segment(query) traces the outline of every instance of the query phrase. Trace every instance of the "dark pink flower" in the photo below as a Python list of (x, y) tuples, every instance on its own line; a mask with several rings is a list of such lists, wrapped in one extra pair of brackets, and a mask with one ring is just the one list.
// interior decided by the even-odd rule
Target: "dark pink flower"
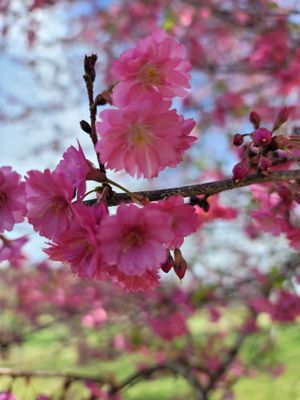
[(198, 224), (197, 219), (197, 215), (193, 206), (184, 203), (184, 200), (182, 196), (176, 195), (178, 196), (172, 196), (155, 204), (148, 205), (155, 208), (168, 214), (171, 219), (171, 224), (173, 235), (172, 242), (167, 246), (172, 249), (173, 249), (182, 245), (185, 237), (196, 231)]
[(74, 273), (81, 277), (93, 278), (100, 279), (104, 279), (102, 258), (100, 252), (100, 239), (98, 233), (98, 227), (103, 217), (107, 214), (107, 210), (103, 203), (99, 203), (96, 207), (86, 206), (81, 203), (76, 203), (72, 205), (73, 219), (68, 229), (55, 239), (55, 243), (49, 244), (48, 248), (44, 250), (52, 260), (66, 262), (70, 265)]
[(165, 213), (146, 206), (142, 208), (132, 205), (119, 205), (116, 215), (105, 217), (100, 226), (100, 230), (101, 244), (100, 248), (103, 255), (103, 262), (111, 266), (115, 266), (122, 272), (127, 275), (142, 275), (147, 271), (157, 271), (165, 260), (167, 256), (166, 250), (166, 246), (172, 239), (173, 235), (171, 229), (170, 219)]
[(55, 170), (55, 172), (63, 174), (72, 185), (74, 189), (74, 191), (78, 190), (78, 198), (82, 198), (84, 196), (86, 189), (86, 184), (87, 176), (89, 172), (92, 167), (90, 162), (86, 159), (82, 149), (78, 141), (78, 151), (74, 146), (70, 146), (64, 154), (62, 159), (58, 165)]
[(100, 115), (102, 121), (97, 123), (97, 129), (99, 140), (95, 150), (101, 153), (101, 160), (106, 164), (107, 168), (113, 169), (117, 171), (124, 169), (131, 175), (143, 176), (147, 178), (151, 178), (157, 176), (159, 172), (167, 167), (174, 167), (181, 161), (183, 152), (190, 147), (195, 138), (189, 136), (195, 124), (192, 119), (185, 120), (177, 114), (175, 110), (169, 110), (171, 103), (168, 101), (164, 101), (157, 95), (154, 94), (119, 110), (105, 110)]
[(184, 96), (186, 93), (186, 89), (190, 87), (189, 82), (190, 76), (188, 73), (191, 69), (191, 65), (186, 59), (186, 52), (184, 46), (180, 44), (173, 38), (169, 36), (162, 30), (157, 29), (149, 36), (139, 41), (134, 49), (127, 50), (113, 63), (112, 72), (115, 78), (119, 82), (114, 89), (113, 94), (113, 103), (118, 106), (126, 106), (134, 101), (138, 98), (143, 98), (150, 94), (159, 93), (161, 97), (169, 99), (175, 96)]
[(43, 172), (35, 171), (29, 171), (26, 181), (27, 208), (28, 212), (27, 214), (29, 221), (33, 226), (35, 230), (39, 232), (43, 236), (54, 239), (69, 228), (73, 215), (71, 207), (71, 203), (74, 193), (71, 183), (66, 179), (64, 175), (56, 172), (51, 172), (48, 169)]
[(25, 201), (25, 192), (24, 183), (20, 182), (21, 178), (20, 175), (13, 171), (11, 167), (6, 166), (0, 168), (0, 233), (6, 230), (11, 231), (15, 223), (18, 223), (23, 221), (26, 212)]

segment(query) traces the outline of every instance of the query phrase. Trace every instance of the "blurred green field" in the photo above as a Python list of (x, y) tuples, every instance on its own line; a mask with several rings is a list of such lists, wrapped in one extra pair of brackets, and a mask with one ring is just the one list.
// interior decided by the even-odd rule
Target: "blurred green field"
[[(265, 362), (269, 365), (281, 363), (285, 363), (285, 372), (278, 377), (262, 372), (258, 372), (250, 378), (241, 378), (234, 386), (235, 399), (240, 400), (300, 400), (300, 324), (281, 326), (271, 326), (270, 335), (275, 339), (276, 345), (266, 360), (262, 361), (259, 352), (264, 342), (260, 334), (248, 338), (242, 352), (242, 357), (252, 364), (263, 366)], [(78, 365), (75, 347), (75, 338), (66, 340), (66, 333), (63, 326), (54, 329), (41, 331), (31, 336), (24, 345), (12, 349), (8, 359), (1, 359), (1, 367), (6, 367), (24, 370), (51, 370), (81, 373), (85, 375), (102, 375), (109, 376), (112, 372), (121, 380), (130, 375), (135, 369), (136, 363), (142, 361), (141, 354), (125, 354), (116, 361), (95, 361), (82, 365)], [(124, 390), (122, 400), (141, 400), (194, 399), (195, 396), (191, 388), (187, 386), (184, 380), (173, 376), (166, 376), (139, 383)], [(14, 392), (19, 400), (32, 400), (39, 391), (48, 394), (58, 393), (62, 385), (62, 381), (58, 379), (34, 378), (30, 384), (26, 384), (25, 379), (19, 378), (14, 381), (13, 387)], [(68, 393), (67, 399), (74, 400), (88, 398), (87, 392), (80, 384), (74, 383)], [(10, 383), (10, 378), (0, 378), (0, 389), (7, 389)], [(220, 394), (216, 393), (210, 399), (215, 400), (220, 398)], [(196, 320), (192, 324), (196, 326)]]

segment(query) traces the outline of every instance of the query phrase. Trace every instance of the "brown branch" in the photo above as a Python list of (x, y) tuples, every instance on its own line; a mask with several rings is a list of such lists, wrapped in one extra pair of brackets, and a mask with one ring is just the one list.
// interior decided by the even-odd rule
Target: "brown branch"
[(204, 399), (207, 399), (208, 393), (211, 391), (226, 372), (231, 363), (232, 363), (238, 354), (242, 345), (244, 341), (247, 336), (247, 334), (243, 332), (241, 332), (238, 337), (235, 343), (227, 353), (223, 361), (220, 366), (212, 375), (204, 391), (205, 395)]
[[(244, 187), (259, 183), (264, 183), (280, 181), (300, 180), (300, 169), (298, 170), (279, 171), (273, 172), (266, 176), (261, 174), (252, 174), (239, 181), (233, 181), (231, 178), (223, 180), (205, 183), (174, 188), (163, 189), (148, 191), (133, 192), (137, 197), (141, 196), (147, 198), (151, 201), (157, 201), (175, 195), (180, 195), (184, 197), (188, 197), (201, 195), (208, 196), (214, 195), (226, 191)], [(108, 202), (108, 206), (115, 206), (121, 203), (128, 203), (132, 202), (132, 198), (126, 193), (114, 193), (111, 196)], [(85, 201), (86, 204), (91, 205), (97, 201), (93, 199)]]
[(174, 361), (170, 361), (168, 362), (162, 363), (142, 370), (134, 373), (124, 380), (121, 384), (117, 385), (113, 385), (109, 391), (109, 395), (113, 395), (122, 390), (126, 387), (132, 385), (138, 381), (149, 377), (156, 373), (156, 372), (165, 370), (181, 376), (188, 381), (195, 390), (196, 391), (198, 400), (205, 400), (205, 395), (204, 390), (201, 384), (197, 378), (193, 374), (191, 370), (186, 366), (178, 362)]
[[(85, 73), (83, 76), (86, 86), (89, 102), (90, 117), (91, 129), (90, 136), (94, 146), (96, 146), (97, 142), (96, 121), (97, 107), (95, 103), (94, 96), (94, 83), (96, 75), (95, 69), (95, 65), (97, 61), (97, 55), (93, 54), (90, 56), (85, 56), (84, 63), (84, 69)], [(100, 156), (97, 152), (98, 163), (99, 162), (100, 171), (105, 174), (105, 169), (104, 164), (101, 163)]]
[(103, 384), (110, 385), (109, 395), (111, 396), (142, 379), (145, 379), (151, 376), (156, 372), (165, 370), (181, 376), (188, 381), (195, 390), (196, 391), (198, 400), (204, 400), (204, 389), (199, 381), (188, 367), (178, 362), (174, 361), (173, 362), (169, 361), (169, 362), (162, 363), (139, 371), (131, 375), (119, 384), (116, 384), (107, 380), (102, 377), (90, 377), (76, 374), (52, 371), (34, 371), (28, 370), (24, 371), (7, 368), (0, 368), (0, 376), (9, 376), (13, 378), (31, 378), (35, 377), (48, 378), (57, 378), (64, 379), (70, 382), (75, 381), (80, 381), (84, 382), (88, 381)]

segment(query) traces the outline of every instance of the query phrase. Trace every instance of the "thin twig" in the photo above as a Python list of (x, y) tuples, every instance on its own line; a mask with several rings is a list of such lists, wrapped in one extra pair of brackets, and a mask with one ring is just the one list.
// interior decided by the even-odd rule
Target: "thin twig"
[[(257, 174), (252, 174), (239, 181), (233, 181), (231, 178), (223, 180), (205, 183), (174, 188), (162, 189), (147, 191), (132, 192), (136, 197), (144, 197), (152, 201), (157, 201), (175, 195), (180, 195), (184, 197), (188, 197), (201, 195), (208, 196), (214, 195), (226, 191), (249, 186), (254, 184), (281, 181), (300, 180), (300, 169), (295, 170), (277, 171), (267, 175)], [(125, 193), (117, 193), (113, 192), (108, 202), (108, 206), (115, 206), (121, 203), (128, 203), (132, 202), (132, 197)], [(85, 204), (91, 205), (95, 203), (96, 199), (85, 201)]]
[(184, 365), (178, 362), (174, 361), (170, 361), (168, 362), (162, 363), (142, 370), (132, 374), (121, 383), (119, 385), (115, 385), (110, 389), (109, 394), (110, 395), (116, 394), (122, 390), (126, 387), (132, 385), (138, 381), (149, 377), (156, 373), (156, 372), (165, 370), (181, 376), (188, 381), (195, 390), (198, 396), (198, 400), (204, 400), (204, 391), (202, 386), (198, 379), (195, 377), (190, 369)]

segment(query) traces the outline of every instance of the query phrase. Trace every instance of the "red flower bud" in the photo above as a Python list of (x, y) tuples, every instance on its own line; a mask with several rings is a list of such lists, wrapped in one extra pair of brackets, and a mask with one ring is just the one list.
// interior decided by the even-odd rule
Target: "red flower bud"
[(261, 126), (260, 125), (261, 120), (259, 115), (254, 111), (252, 111), (249, 116), (249, 119), (250, 121), (253, 125), (255, 129), (257, 129)]
[(187, 264), (180, 250), (181, 249), (175, 248), (174, 252), (174, 256), (175, 260), (174, 270), (179, 279), (183, 279), (183, 278), (185, 275), (187, 268)]
[(233, 145), (236, 146), (241, 146), (239, 145), (243, 144), (244, 139), (244, 135), (240, 134), (235, 134), (233, 137)]
[(161, 269), (166, 273), (167, 273), (173, 268), (175, 263), (174, 264), (174, 260), (170, 252), (169, 250), (167, 260), (161, 265)]
[(272, 165), (272, 161), (269, 159), (265, 157), (260, 157), (258, 166), (260, 170), (264, 172), (265, 171), (267, 171)]
[(259, 128), (254, 132), (253, 137), (254, 141), (256, 145), (261, 146), (269, 145), (272, 139), (272, 134), (268, 129), (264, 128)]
[(274, 125), (272, 131), (273, 131), (277, 130), (280, 126), (288, 120), (290, 111), (288, 107), (284, 106), (286, 107), (284, 107), (280, 109), (278, 114), (275, 120)]
[(232, 171), (233, 175), (233, 179), (236, 183), (237, 182), (242, 179), (248, 174), (249, 170), (250, 170), (248, 161), (247, 159), (243, 159), (233, 167)]

